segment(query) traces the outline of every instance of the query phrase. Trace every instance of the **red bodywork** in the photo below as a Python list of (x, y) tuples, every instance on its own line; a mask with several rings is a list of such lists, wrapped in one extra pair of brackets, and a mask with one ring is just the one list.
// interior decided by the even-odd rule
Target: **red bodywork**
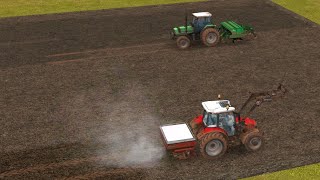
[(246, 126), (246, 127), (251, 128), (257, 127), (255, 126), (257, 125), (256, 121), (247, 117), (248, 118), (246, 118), (241, 121), (244, 121)]
[(181, 152), (187, 150), (194, 150), (194, 149), (196, 145), (196, 141), (191, 141), (187, 142), (184, 142), (172, 144), (168, 144), (164, 143), (167, 150), (173, 150), (175, 152)]
[[(180, 159), (186, 159), (191, 155), (195, 155), (195, 148), (197, 143), (196, 140), (183, 142), (176, 143), (172, 144), (168, 144), (165, 139), (162, 133), (161, 134), (160, 132), (163, 143), (164, 144), (166, 149), (172, 152), (174, 156)], [(191, 126), (198, 127), (199, 127), (199, 130), (196, 135), (195, 133), (196, 139), (200, 139), (205, 135), (212, 132), (217, 132), (222, 133), (228, 140), (228, 135), (226, 131), (223, 129), (219, 127), (205, 127), (203, 123), (203, 115), (199, 115), (191, 121)], [(244, 118), (236, 117), (235, 119), (236, 123), (236, 127), (234, 128), (238, 129), (238, 124), (242, 122), (244, 122), (246, 128), (255, 128), (257, 124), (255, 120), (248, 118), (242, 119)]]
[[(197, 127), (201, 127), (196, 135), (198, 139), (200, 139), (205, 135), (211, 132), (219, 132), (228, 137), (227, 132), (223, 129), (219, 127), (205, 127), (203, 123), (203, 115), (200, 115), (195, 118), (194, 118), (192, 122)], [(240, 122), (244, 122), (246, 128), (255, 128), (257, 124), (255, 120), (253, 119), (248, 118), (248, 117), (244, 119), (242, 118), (239, 119), (239, 116), (235, 118), (236, 124), (239, 124)], [(237, 127), (236, 128), (237, 130)]]
[(227, 135), (226, 131), (221, 128), (217, 127), (205, 127), (203, 123), (203, 115), (201, 115), (197, 116), (194, 120), (193, 118), (193, 122), (196, 127), (200, 127), (200, 128), (197, 134), (196, 133), (197, 139), (202, 139), (200, 138), (204, 136), (204, 135), (214, 131), (217, 132), (223, 133), (226, 137)]
[(160, 133), (162, 141), (165, 146), (166, 150), (172, 151), (173, 155), (178, 158), (181, 159), (187, 159), (189, 156), (194, 155), (195, 155), (195, 148), (197, 143), (196, 140), (190, 141), (182, 142), (171, 144), (167, 144), (167, 143), (162, 133)]
[(197, 139), (200, 139), (205, 135), (212, 132), (219, 132), (223, 134), (223, 135), (227, 137), (227, 133), (224, 129), (217, 127), (203, 127), (205, 126), (201, 127), (199, 131), (198, 130)]
[(203, 123), (202, 118), (203, 120), (203, 115), (200, 115), (196, 117), (193, 121), (197, 124), (202, 124)]

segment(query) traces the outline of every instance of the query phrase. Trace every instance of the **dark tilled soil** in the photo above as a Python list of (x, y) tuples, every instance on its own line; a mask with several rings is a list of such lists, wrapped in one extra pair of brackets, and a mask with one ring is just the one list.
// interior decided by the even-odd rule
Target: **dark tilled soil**
[[(62, 178), (105, 179), (233, 179), (320, 162), (319, 147), (319, 88), (320, 78), (319, 26), (272, 4), (268, 1), (245, 0), (241, 1), (232, 0), (228, 1), (219, 0), (207, 2), (123, 9), (41, 16), (0, 19), (1, 100), (0, 109), (1, 116), (0, 137), (0, 178), (9, 179)], [(265, 103), (252, 114), (252, 118), (257, 120), (259, 128), (265, 132), (265, 144), (263, 150), (253, 153), (246, 152), (243, 147), (236, 147), (228, 151), (225, 156), (217, 160), (207, 160), (200, 157), (182, 161), (175, 159), (165, 152), (159, 134), (159, 125), (168, 123), (187, 122), (202, 112), (201, 101), (214, 100), (220, 93), (238, 109), (246, 99), (249, 91), (253, 92), (273, 89), (282, 79), (289, 92), (284, 99), (269, 103)], [(188, 12), (201, 11), (212, 11), (216, 23), (230, 19), (245, 24), (254, 25), (259, 37), (253, 41), (220, 44), (212, 49), (195, 42), (189, 50), (179, 51), (169, 37), (169, 30), (174, 26), (183, 25), (185, 8)]]

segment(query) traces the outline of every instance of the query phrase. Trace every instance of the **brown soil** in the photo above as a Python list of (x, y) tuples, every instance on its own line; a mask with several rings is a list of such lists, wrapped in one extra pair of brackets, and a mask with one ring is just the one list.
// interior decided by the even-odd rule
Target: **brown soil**
[[(217, 1), (123, 9), (52, 15), (0, 19), (1, 102), (0, 107), (1, 120), (0, 133), (0, 178), (11, 179), (61, 178), (108, 179), (233, 179), (320, 162), (319, 145), (319, 99), (320, 79), (319, 26), (280, 8), (267, 1), (245, 0)], [(261, 151), (249, 153), (242, 147), (233, 147), (219, 160), (209, 160), (199, 157), (181, 161), (173, 158), (167, 153), (163, 153), (163, 148), (159, 133), (159, 125), (168, 123), (187, 122), (202, 112), (201, 101), (213, 100), (220, 94), (238, 108), (245, 100), (249, 92), (269, 90), (273, 88), (284, 78), (284, 83), (289, 92), (284, 99), (264, 104), (255, 111), (251, 117), (257, 120), (259, 128), (264, 132), (265, 145)], [(174, 26), (183, 25), (185, 8), (189, 11), (211, 11), (216, 23), (229, 19), (237, 22), (255, 26), (259, 38), (252, 41), (219, 44), (215, 47), (206, 47), (200, 43), (194, 43), (190, 49), (183, 51), (179, 50), (169, 38), (169, 30)]]

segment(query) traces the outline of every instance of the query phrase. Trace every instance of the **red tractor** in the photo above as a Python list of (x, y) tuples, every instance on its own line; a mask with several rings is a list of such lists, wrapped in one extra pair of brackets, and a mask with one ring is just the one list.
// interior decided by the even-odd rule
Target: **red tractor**
[[(239, 145), (243, 144), (248, 151), (257, 151), (263, 146), (263, 134), (257, 127), (256, 121), (248, 117), (253, 110), (262, 103), (266, 101), (270, 101), (283, 96), (286, 92), (285, 88), (280, 84), (277, 89), (269, 92), (251, 93), (251, 95), (241, 108), (239, 112), (236, 112), (234, 107), (232, 107), (229, 100), (206, 101), (202, 103), (204, 110), (202, 115), (200, 115), (191, 121), (189, 127), (186, 123), (171, 125), (164, 125), (160, 127), (161, 133), (166, 149), (172, 152), (175, 157), (182, 159), (190, 158), (190, 155), (195, 154), (196, 140), (198, 140), (199, 148), (202, 155), (206, 158), (214, 159), (220, 157), (225, 153), (229, 146)], [(245, 116), (240, 116), (241, 113), (251, 100), (255, 100), (254, 104)]]

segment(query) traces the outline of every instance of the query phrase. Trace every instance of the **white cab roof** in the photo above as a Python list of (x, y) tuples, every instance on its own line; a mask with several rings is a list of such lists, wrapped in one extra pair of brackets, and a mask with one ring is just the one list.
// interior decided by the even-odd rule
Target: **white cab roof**
[[(215, 113), (230, 112), (235, 111), (235, 108), (233, 107), (231, 107), (230, 102), (229, 100), (220, 100), (216, 101), (210, 101), (202, 102), (202, 105), (204, 109), (208, 112)], [(229, 106), (226, 106), (227, 105)]]
[(211, 13), (207, 12), (196, 12), (198, 13), (193, 13), (192, 12), (193, 16), (198, 17), (210, 17), (213, 15)]
[(195, 139), (192, 134), (189, 128), (186, 123), (181, 123), (183, 124), (165, 125), (161, 126), (160, 128), (163, 135), (167, 143), (168, 144), (172, 144), (182, 142), (194, 141)]

